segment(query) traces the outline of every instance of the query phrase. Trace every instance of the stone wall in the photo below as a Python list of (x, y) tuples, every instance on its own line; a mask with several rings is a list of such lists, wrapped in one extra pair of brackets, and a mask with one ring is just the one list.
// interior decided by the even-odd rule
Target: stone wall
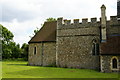
[[(120, 69), (120, 56), (116, 56), (108, 55), (104, 55), (100, 56), (100, 58), (101, 62), (100, 60), (101, 64), (100, 62), (101, 65), (101, 72), (118, 72)], [(115, 58), (113, 57), (117, 57), (118, 61), (118, 69), (116, 70), (112, 69), (112, 58)]]
[[(29, 49), (28, 62), (29, 65), (40, 65), (41, 67), (42, 63), (42, 55), (41, 57), (42, 53), (42, 43), (30, 43), (29, 45)], [(34, 47), (38, 48), (35, 50), (37, 50), (35, 55), (34, 53)]]
[[(56, 42), (45, 42), (41, 43), (30, 43), (29, 46), (29, 57), (28, 64), (31, 65), (35, 65), (46, 66), (50, 66), (55, 65), (56, 59)], [(36, 50), (36, 54), (34, 54), (34, 47), (38, 48)]]
[(56, 48), (57, 52), (56, 51), (57, 58), (56, 63), (58, 67), (62, 67), (77, 68), (95, 69), (99, 69), (99, 57), (98, 55), (94, 55), (92, 54), (93, 46), (93, 40), (96, 40), (99, 44), (100, 36), (100, 31), (99, 26), (100, 28), (100, 23), (96, 21), (96, 18), (92, 18), (91, 21), (92, 22), (87, 22), (87, 19), (82, 19), (82, 24), (81, 22), (80, 24), (78, 19), (74, 20), (74, 23), (70, 23), (70, 21), (68, 20), (64, 20), (64, 23), (62, 23), (62, 18), (59, 18), (57, 24), (57, 44)]
[(120, 34), (120, 20), (117, 20), (117, 16), (111, 16), (110, 19), (110, 21), (107, 21), (107, 33), (108, 37), (110, 35)]
[(55, 66), (56, 64), (56, 42), (48, 42), (44, 43), (43, 47), (44, 45), (43, 50), (43, 66)]

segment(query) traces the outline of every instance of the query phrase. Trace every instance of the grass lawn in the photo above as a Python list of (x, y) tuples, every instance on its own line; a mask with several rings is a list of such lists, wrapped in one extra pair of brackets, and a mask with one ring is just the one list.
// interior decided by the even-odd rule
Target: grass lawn
[(116, 73), (104, 73), (98, 72), (94, 70), (82, 69), (74, 69), (62, 68), (48, 67), (32, 66), (27, 66), (27, 62), (21, 61), (3, 61), (2, 64), (2, 77), (5, 78), (117, 78), (118, 76), (118, 74)]

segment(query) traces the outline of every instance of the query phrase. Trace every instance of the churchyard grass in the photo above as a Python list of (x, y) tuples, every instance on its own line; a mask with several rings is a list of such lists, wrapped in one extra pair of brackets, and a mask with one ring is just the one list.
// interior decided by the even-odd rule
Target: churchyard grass
[(3, 61), (2, 64), (2, 77), (5, 78), (117, 78), (118, 76), (118, 74), (116, 73), (102, 73), (94, 70), (82, 69), (76, 69), (64, 68), (48, 67), (32, 66), (27, 66), (27, 62), (23, 61)]

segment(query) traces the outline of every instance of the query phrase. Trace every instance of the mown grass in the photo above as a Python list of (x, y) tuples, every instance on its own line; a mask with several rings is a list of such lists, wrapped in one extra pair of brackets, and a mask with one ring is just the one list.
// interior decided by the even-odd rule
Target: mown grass
[(82, 69), (74, 69), (62, 68), (48, 67), (32, 66), (27, 66), (27, 62), (23, 61), (3, 61), (2, 64), (2, 77), (5, 78), (118, 78), (118, 74), (116, 73), (104, 73), (98, 72), (94, 70)]
[(1, 80), (2, 76), (2, 61), (0, 61), (0, 80)]

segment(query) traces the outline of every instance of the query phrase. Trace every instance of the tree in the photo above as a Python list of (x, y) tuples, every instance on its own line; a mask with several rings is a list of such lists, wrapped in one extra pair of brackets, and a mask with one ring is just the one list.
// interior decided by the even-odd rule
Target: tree
[(38, 26), (34, 31), (34, 34), (36, 34), (39, 30)]
[(14, 36), (12, 32), (7, 29), (7, 28), (2, 26), (1, 24), (0, 27), (0, 28), (2, 32), (0, 35), (3, 35), (1, 36), (0, 37), (1, 42), (2, 40), (2, 52), (3, 50), (2, 57), (4, 59), (15, 58), (19, 58), (21, 53), (21, 49), (19, 44), (15, 44), (17, 43), (13, 42), (13, 38)]
[(10, 42), (8, 46), (10, 48), (12, 52), (10, 59), (11, 58), (20, 58), (21, 56), (22, 51), (19, 44), (17, 44), (14, 42)]
[(25, 43), (21, 45), (23, 46), (21, 47), (22, 51), (21, 57), (25, 59), (23, 60), (28, 60), (28, 44)]
[(10, 31), (5, 27), (3, 27), (0, 23), (0, 29), (2, 29), (2, 42), (6, 44), (7, 44), (11, 41), (12, 41), (14, 36), (11, 31)]
[(51, 17), (49, 18), (47, 18), (45, 22), (47, 22), (56, 21), (56, 19)]
[(12, 32), (10, 32), (7, 28), (3, 27), (0, 23), (0, 28), (2, 32), (0, 35), (3, 35), (1, 36), (2, 48), (3, 53), (2, 56), (4, 58), (10, 58), (12, 53), (12, 51), (8, 46), (10, 41), (12, 41), (14, 36), (13, 36)]

